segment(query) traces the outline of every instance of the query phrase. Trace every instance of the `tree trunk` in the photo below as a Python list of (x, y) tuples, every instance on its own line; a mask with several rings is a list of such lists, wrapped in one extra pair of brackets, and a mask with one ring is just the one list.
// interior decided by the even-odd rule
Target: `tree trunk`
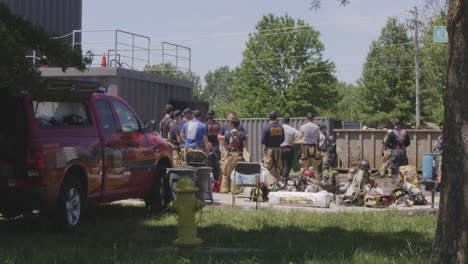
[(430, 259), (431, 263), (468, 263), (468, 0), (450, 0), (448, 19), (449, 51), (447, 90), (445, 97), (444, 142), (442, 173), (443, 177), (437, 228)]

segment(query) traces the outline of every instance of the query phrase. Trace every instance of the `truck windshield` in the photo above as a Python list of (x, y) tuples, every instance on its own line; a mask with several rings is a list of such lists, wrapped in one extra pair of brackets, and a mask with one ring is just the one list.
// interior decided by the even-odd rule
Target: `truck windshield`
[(89, 115), (88, 107), (86, 103), (82, 102), (38, 102), (33, 102), (35, 115), (36, 120), (40, 127), (76, 127), (91, 126), (91, 121)]

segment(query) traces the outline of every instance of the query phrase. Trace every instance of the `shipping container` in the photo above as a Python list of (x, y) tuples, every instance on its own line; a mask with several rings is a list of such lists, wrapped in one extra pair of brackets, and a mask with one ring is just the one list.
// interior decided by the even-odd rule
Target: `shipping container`
[[(388, 130), (376, 130), (372, 129), (364, 130), (356, 130), (352, 129), (348, 130), (343, 129), (341, 130), (335, 130), (337, 137), (337, 150), (340, 162), (340, 167), (345, 169), (350, 168), (356, 168), (361, 160), (368, 160), (372, 168), (376, 169), (380, 169), (382, 162), (381, 152), (383, 139)], [(437, 130), (408, 129), (410, 130), (405, 130), (410, 137), (411, 143), (407, 150), (409, 165), (413, 165), (420, 171), (422, 167), (422, 156), (426, 153), (431, 153), (440, 132)]]
[(83, 72), (72, 69), (62, 72), (61, 68), (41, 68), (42, 76), (46, 78), (61, 78), (94, 81), (98, 82), (106, 89), (109, 94), (121, 97), (126, 100), (137, 113), (142, 120), (155, 120), (158, 122), (165, 115), (164, 106), (172, 100), (184, 101), (190, 104), (192, 101), (193, 87), (193, 83), (191, 82), (170, 77), (136, 71), (120, 68), (103, 67), (101, 68), (91, 68)]

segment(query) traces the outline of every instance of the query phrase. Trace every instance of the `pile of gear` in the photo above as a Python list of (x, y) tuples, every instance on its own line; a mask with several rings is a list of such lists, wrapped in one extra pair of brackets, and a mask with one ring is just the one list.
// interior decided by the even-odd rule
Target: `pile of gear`
[(353, 170), (349, 170), (348, 177), (349, 185), (344, 193), (340, 195), (338, 199), (346, 205), (363, 206), (378, 208), (384, 208), (394, 204), (406, 204), (406, 206), (420, 205), (424, 205), (428, 204), (423, 191), (421, 189), (417, 172), (415, 167), (410, 165), (399, 167), (399, 175), (397, 188), (393, 189), (390, 194), (385, 194), (383, 190), (379, 188), (374, 179), (374, 175), (371, 174), (370, 166), (368, 160), (362, 160), (357, 171)]
[(337, 194), (344, 191), (343, 187), (346, 185), (342, 184), (340, 185), (339, 177), (339, 173), (336, 171), (330, 171), (326, 173), (318, 180), (314, 177), (315, 173), (313, 166), (309, 168), (304, 170), (298, 178), (287, 178), (284, 188), (283, 186), (284, 191), (293, 192), (315, 192), (326, 191), (335, 194)]

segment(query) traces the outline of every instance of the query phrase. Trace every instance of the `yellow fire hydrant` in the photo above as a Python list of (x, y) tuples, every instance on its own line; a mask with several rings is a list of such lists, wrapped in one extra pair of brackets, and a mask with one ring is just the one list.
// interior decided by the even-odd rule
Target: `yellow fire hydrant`
[(178, 221), (177, 230), (178, 238), (174, 242), (175, 246), (187, 247), (196, 246), (202, 243), (201, 239), (197, 237), (197, 229), (195, 219), (195, 213), (204, 207), (204, 203), (201, 201), (196, 199), (194, 194), (198, 191), (198, 188), (194, 187), (194, 183), (190, 177), (186, 176), (182, 176), (179, 180), (176, 188), (174, 191), (177, 195), (177, 199), (168, 205), (178, 214)]

